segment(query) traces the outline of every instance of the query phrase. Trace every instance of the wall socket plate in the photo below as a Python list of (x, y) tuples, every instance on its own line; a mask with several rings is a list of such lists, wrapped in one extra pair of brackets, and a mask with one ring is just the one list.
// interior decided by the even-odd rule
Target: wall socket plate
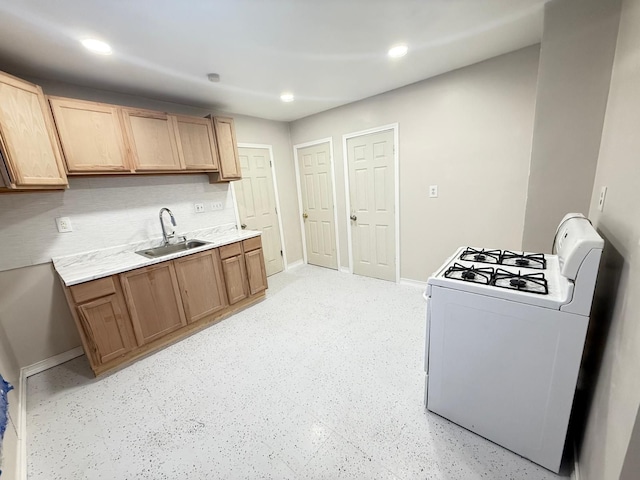
[(605, 199), (607, 191), (607, 186), (602, 186), (601, 189), (598, 201), (598, 210), (602, 212), (604, 208)]
[(438, 196), (438, 186), (436, 185), (430, 185), (429, 188), (429, 197), (432, 198), (437, 198)]
[(65, 233), (72, 232), (73, 230), (70, 218), (68, 217), (58, 217), (55, 219), (56, 223), (57, 229), (59, 233)]
[(211, 204), (213, 210), (222, 210), (224, 207), (223, 202), (214, 202)]
[(194, 209), (195, 213), (202, 213), (205, 211), (204, 204), (202, 203), (195, 203), (194, 205)]

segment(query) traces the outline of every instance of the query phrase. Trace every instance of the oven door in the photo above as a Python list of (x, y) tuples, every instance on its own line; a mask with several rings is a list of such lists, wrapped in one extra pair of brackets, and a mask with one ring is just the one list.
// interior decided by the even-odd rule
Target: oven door
[(588, 320), (584, 317), (498, 298), (434, 286), (430, 297), (428, 385), (427, 409), (444, 417), (555, 472), (559, 469)]

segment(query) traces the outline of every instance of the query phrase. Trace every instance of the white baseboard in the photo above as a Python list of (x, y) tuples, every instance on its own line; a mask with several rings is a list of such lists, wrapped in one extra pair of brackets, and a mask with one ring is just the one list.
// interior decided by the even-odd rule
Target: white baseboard
[(25, 367), (21, 368), (18, 389), (18, 424), (16, 425), (18, 437), (17, 480), (27, 480), (27, 474), (26, 409), (27, 404), (26, 399), (28, 377), (59, 365), (84, 354), (83, 347), (78, 347)]
[(288, 264), (287, 265), (286, 270), (289, 270), (297, 268), (303, 265), (304, 265), (304, 261), (302, 259)]
[(344, 267), (340, 266), (338, 270), (340, 271), (338, 272), (350, 274), (351, 273), (349, 267)]
[(411, 286), (417, 288), (425, 289), (427, 286), (427, 282), (419, 281), (411, 279), (403, 278), (401, 278), (399, 283), (402, 285)]

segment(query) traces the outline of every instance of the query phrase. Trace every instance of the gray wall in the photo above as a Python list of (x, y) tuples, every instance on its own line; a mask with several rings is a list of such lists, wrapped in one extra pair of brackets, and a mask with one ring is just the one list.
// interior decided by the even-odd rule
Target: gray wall
[[(396, 90), (292, 122), (291, 127), (292, 144), (297, 144), (329, 137), (333, 137), (339, 238), (342, 267), (348, 267), (347, 227), (342, 134), (399, 122), (401, 278), (423, 281), (460, 245), (516, 249), (521, 248), (533, 124), (539, 49), (536, 45), (451, 72)], [(439, 198), (428, 198), (430, 184), (439, 184)]]
[[(590, 344), (585, 361), (593, 388), (588, 398), (586, 427), (579, 452), (580, 480), (606, 480), (619, 478), (629, 448), (635, 448), (638, 456), (638, 446), (630, 442), (640, 403), (640, 143), (640, 60), (640, 2), (636, 0), (624, 0), (623, 5), (610, 89), (597, 168), (590, 206), (590, 217), (606, 241), (591, 322)], [(603, 213), (597, 210), (597, 202), (601, 186), (608, 186), (608, 191)]]
[(558, 223), (567, 212), (587, 213), (596, 166), (613, 60), (619, 15), (619, 0), (553, 0), (545, 5), (544, 29), (541, 45), (532, 151), (523, 241), (523, 249), (530, 251), (550, 252), (552, 238)]

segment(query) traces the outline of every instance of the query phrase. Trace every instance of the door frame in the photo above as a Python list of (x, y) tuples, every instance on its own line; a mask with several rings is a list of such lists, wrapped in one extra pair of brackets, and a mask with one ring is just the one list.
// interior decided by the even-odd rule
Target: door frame
[[(282, 221), (282, 211), (280, 206), (278, 186), (275, 167), (276, 165), (273, 153), (273, 149), (272, 145), (266, 144), (242, 143), (237, 143), (238, 148), (249, 148), (264, 149), (268, 150), (272, 168), (271, 169), (273, 186), (277, 212), (278, 224), (280, 235), (284, 271), (288, 270), (287, 258), (284, 233)], [(241, 232), (241, 221), (239, 215), (239, 211), (234, 183), (232, 180), (231, 185), (231, 191), (235, 209), (235, 213), (237, 225), (237, 230)]]
[(338, 230), (337, 204), (336, 189), (336, 181), (334, 160), (333, 137), (328, 137), (321, 139), (315, 140), (294, 145), (293, 147), (295, 170), (297, 192), (299, 211), (299, 215), (303, 252), (303, 260), (304, 264), (308, 264), (307, 250), (306, 245), (306, 235), (302, 216), (303, 208), (301, 191), (300, 174), (298, 154), (298, 149), (318, 145), (329, 142), (331, 175), (332, 181), (332, 195), (334, 204), (333, 208), (336, 254), (336, 259), (337, 271), (341, 271), (341, 263)]
[(348, 139), (389, 130), (393, 130), (394, 144), (394, 174), (395, 178), (394, 185), (394, 203), (395, 245), (396, 276), (395, 283), (400, 283), (400, 218), (399, 175), (399, 123), (394, 123), (342, 135), (345, 188), (346, 219), (349, 267), (349, 273), (354, 274), (353, 264), (352, 237), (350, 219), (351, 212), (348, 157), (347, 144)]

